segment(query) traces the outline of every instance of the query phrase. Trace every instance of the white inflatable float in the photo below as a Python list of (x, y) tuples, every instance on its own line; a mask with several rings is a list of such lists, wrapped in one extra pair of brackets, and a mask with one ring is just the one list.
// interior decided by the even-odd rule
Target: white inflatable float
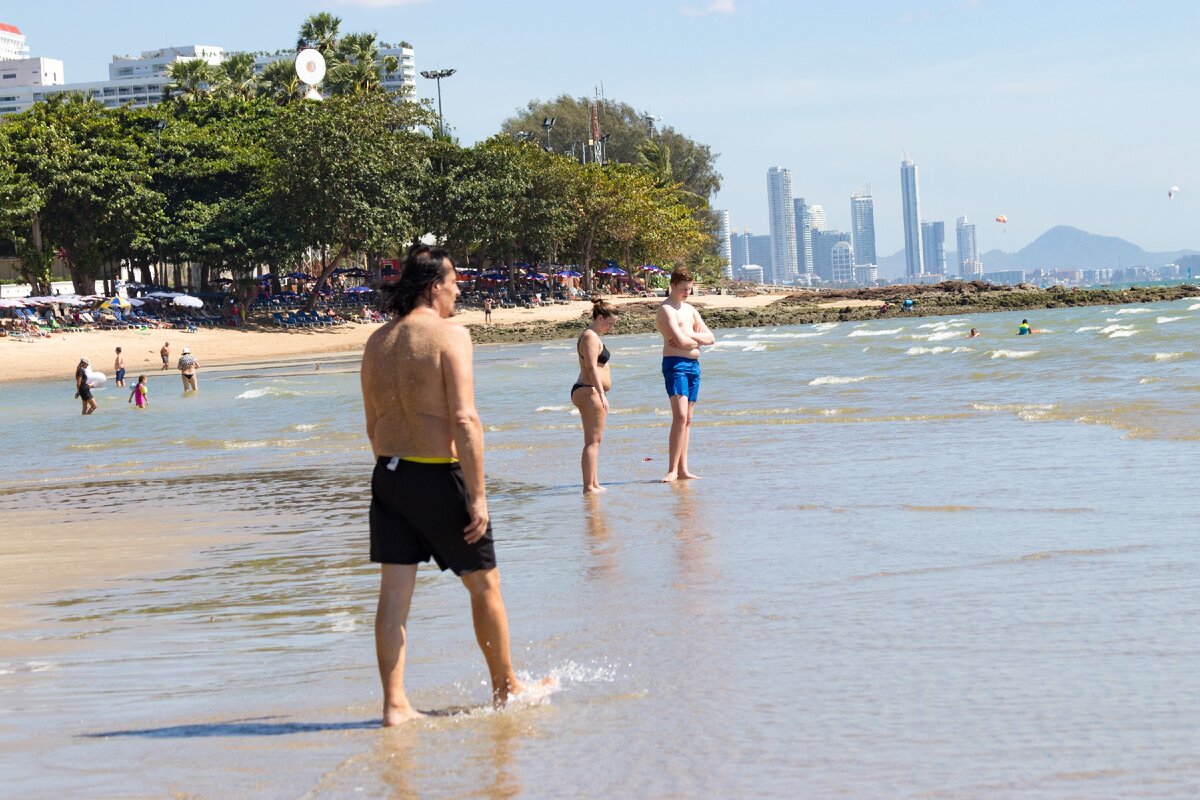
[(104, 385), (107, 379), (105, 374), (99, 372), (93, 371), (89, 370), (85, 370), (85, 376), (87, 384), (92, 388), (98, 388)]

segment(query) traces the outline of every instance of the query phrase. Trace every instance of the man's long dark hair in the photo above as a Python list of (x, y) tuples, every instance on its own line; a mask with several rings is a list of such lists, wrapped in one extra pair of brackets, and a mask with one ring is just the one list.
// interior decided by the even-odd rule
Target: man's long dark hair
[(412, 311), (421, 297), (429, 300), (432, 286), (443, 279), (447, 271), (455, 268), (451, 256), (446, 250), (417, 244), (409, 250), (397, 280), (385, 282), (380, 288), (381, 300), (380, 305), (381, 309), (402, 318)]

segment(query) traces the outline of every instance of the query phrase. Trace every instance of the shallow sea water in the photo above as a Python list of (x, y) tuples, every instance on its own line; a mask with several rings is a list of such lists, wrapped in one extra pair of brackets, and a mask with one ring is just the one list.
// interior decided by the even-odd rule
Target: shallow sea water
[(167, 538), (217, 530), (231, 535), (165, 570), (114, 578), (36, 598), (18, 610), (32, 620), (0, 640), (0, 794), (16, 797), (559, 797), (1193, 797), (1200, 793), (1200, 632), (1200, 504), (1195, 470), (1200, 431), (1200, 303), (1043, 310), (1030, 319), (1045, 335), (1014, 337), (1020, 313), (721, 331), (706, 354), (690, 464), (704, 480), (661, 486), (669, 420), (654, 338), (609, 336), (615, 384), (600, 468), (606, 496), (578, 495), (580, 430), (567, 395), (577, 369), (570, 341), (476, 349), (477, 396), (485, 426), (490, 499), (518, 670), (559, 676), (561, 689), (545, 703), (492, 713), (464, 591), (454, 577), (423, 568), (410, 621), (409, 697), (438, 716), (390, 732), (375, 728), (380, 698), (371, 637), (378, 572), (365, 560), (369, 456), (353, 359), (203, 371), (199, 396), (182, 398), (177, 377), (152, 376), (150, 411), (136, 413), (115, 388), (98, 390), (99, 412), (83, 419), (65, 381), (0, 387), (7, 446), (0, 451), (0, 492), (8, 518), (32, 514), (104, 531), (151, 525)]

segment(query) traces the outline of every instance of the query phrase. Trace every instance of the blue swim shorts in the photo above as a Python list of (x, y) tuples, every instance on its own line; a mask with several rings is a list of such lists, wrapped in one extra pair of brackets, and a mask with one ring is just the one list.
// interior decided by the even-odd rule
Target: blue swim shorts
[(691, 403), (697, 402), (700, 383), (700, 365), (697, 359), (675, 356), (667, 356), (663, 358), (662, 367), (666, 390), (669, 397), (678, 396), (686, 396)]

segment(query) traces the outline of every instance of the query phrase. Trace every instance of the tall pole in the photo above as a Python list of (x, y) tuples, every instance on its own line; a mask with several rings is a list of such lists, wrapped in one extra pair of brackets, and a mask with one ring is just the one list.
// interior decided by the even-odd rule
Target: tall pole
[(456, 73), (456, 69), (438, 69), (440, 70), (422, 71), (420, 74), (427, 79), (434, 79), (437, 85), (438, 107), (438, 121), (439, 123), (438, 134), (439, 139), (444, 137), (444, 119), (442, 107), (442, 101), (440, 89), (440, 80), (451, 76)]

